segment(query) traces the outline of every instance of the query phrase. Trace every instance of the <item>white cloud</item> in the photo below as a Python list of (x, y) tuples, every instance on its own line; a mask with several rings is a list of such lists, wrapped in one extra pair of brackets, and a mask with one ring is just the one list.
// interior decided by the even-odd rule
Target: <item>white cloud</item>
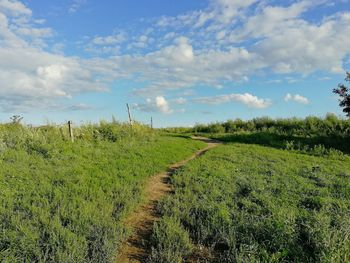
[(112, 35), (104, 37), (98, 36), (97, 36), (92, 40), (92, 44), (99, 45), (112, 45), (120, 43), (126, 40), (126, 37), (124, 33), (120, 33), (118, 34)]
[[(319, 70), (330, 72), (343, 72), (343, 59), (350, 54), (350, 38), (344, 37), (350, 34), (350, 14), (346, 12), (328, 17), (319, 22), (310, 22), (301, 18), (304, 13), (324, 2), (316, 0), (303, 0), (290, 5), (276, 6), (267, 3), (270, 2), (217, 0), (212, 2), (211, 6), (203, 11), (198, 11), (175, 17), (163, 17), (157, 22), (169, 28), (163, 36), (156, 39), (160, 41), (168, 41), (176, 36), (175, 32), (182, 28), (184, 32), (183, 36), (179, 37), (172, 44), (154, 43), (153, 50), (147, 53), (123, 54), (113, 58), (110, 62), (114, 63), (119, 75), (132, 76), (134, 80), (149, 84), (135, 92), (140, 95), (151, 93), (155, 95), (167, 90), (178, 89), (187, 89), (199, 84), (215, 87), (220, 87), (223, 83), (232, 82), (247, 81), (251, 75), (271, 70), (278, 74), (300, 73), (304, 76)], [(151, 37), (140, 35), (133, 46), (141, 48), (145, 47), (145, 43), (139, 40)], [(290, 84), (299, 80), (295, 78), (287, 80)], [(255, 43), (245, 47), (244, 41)], [(235, 25), (234, 19), (239, 19), (240, 23)], [(252, 8), (249, 13), (246, 8)]]
[(25, 15), (29, 15), (29, 17), (32, 13), (32, 11), (19, 1), (13, 0), (0, 0), (0, 12), (7, 14), (9, 14), (14, 16)]
[(306, 105), (310, 103), (308, 98), (302, 96), (298, 94), (293, 95), (289, 93), (287, 93), (285, 97), (284, 98), (284, 99), (286, 102), (291, 101), (298, 102), (296, 103), (304, 104)]
[(87, 0), (73, 0), (70, 6), (69, 7), (68, 12), (71, 13), (76, 13), (81, 7), (87, 3)]
[(20, 28), (19, 28), (15, 31), (20, 35), (27, 36), (35, 38), (42, 37), (49, 37), (53, 34), (51, 29), (49, 28), (34, 28), (26, 27), (22, 27)]
[(156, 26), (166, 28), (180, 28), (184, 26), (189, 26), (198, 29), (203, 27), (207, 30), (217, 29), (222, 27), (236, 22), (244, 16), (244, 14), (248, 7), (259, 1), (257, 0), (211, 0), (209, 5), (206, 9), (202, 10), (197, 10), (186, 14), (182, 14), (174, 17), (167, 16), (163, 16), (157, 21)]
[(64, 108), (63, 110), (68, 111), (79, 111), (92, 110), (95, 108), (90, 105), (83, 103), (77, 103), (79, 104), (72, 105)]
[[(95, 53), (99, 45), (99, 52), (112, 55), (109, 59), (99, 60), (98, 68), (103, 71), (107, 71), (114, 76), (129, 78), (144, 84), (142, 88), (135, 90), (134, 94), (145, 96), (164, 94), (169, 90), (180, 89), (188, 89), (199, 84), (215, 87), (222, 87), (224, 83), (248, 81), (251, 75), (272, 71), (279, 74), (299, 73), (305, 75), (320, 70), (331, 72), (343, 72), (343, 59), (350, 54), (350, 38), (345, 37), (350, 34), (350, 14), (346, 12), (326, 17), (317, 22), (307, 21), (303, 16), (306, 12), (323, 4), (324, 0), (301, 0), (291, 4), (277, 5), (272, 1), (212, 0), (208, 8), (191, 12), (174, 17), (162, 17), (156, 21), (157, 26), (167, 27), (158, 29), (155, 24), (146, 26), (153, 30), (140, 30), (141, 34), (133, 37), (131, 42), (122, 47), (121, 42), (125, 41), (124, 35), (114, 34), (103, 37), (97, 36), (92, 40), (93, 45), (85, 48)], [(291, 83), (298, 79), (287, 79), (280, 77)], [(245, 42), (252, 43), (245, 47)], [(181, 37), (178, 32), (183, 32)], [(147, 47), (147, 51), (141, 49)], [(171, 40), (175, 42), (169, 44)]]
[(148, 97), (150, 93), (155, 95), (167, 90), (176, 89), (187, 89), (198, 84), (208, 85), (214, 87), (219, 87), (222, 82), (244, 81), (248, 80), (247, 76), (251, 71), (260, 69), (262, 64), (258, 62), (253, 64), (252, 62), (256, 59), (255, 55), (250, 53), (245, 48), (231, 48), (226, 51), (219, 51), (212, 50), (204, 52), (195, 52), (192, 47), (187, 38), (180, 38), (175, 41), (174, 45), (167, 46), (157, 51), (142, 55), (121, 55), (114, 58), (110, 61), (116, 65), (112, 67), (117, 69), (120, 75), (127, 76), (135, 76), (133, 80), (146, 81), (150, 84), (136, 91), (137, 94), (144, 94)]
[(226, 33), (223, 29), (222, 31), (219, 31), (216, 35), (216, 39), (219, 40), (224, 39), (225, 35), (226, 37)]
[(174, 61), (180, 64), (184, 64), (192, 62), (194, 59), (194, 55), (193, 48), (189, 43), (188, 39), (185, 37), (181, 37), (175, 40), (176, 44), (176, 45), (166, 47), (158, 53), (160, 59), (169, 59)]
[(178, 98), (173, 100), (174, 103), (177, 104), (182, 105), (187, 103), (187, 99), (183, 98), (184, 97), (180, 97)]
[(157, 96), (155, 100), (155, 104), (158, 110), (163, 113), (171, 113), (174, 111), (172, 110), (171, 110), (169, 106), (167, 101), (166, 101), (164, 97), (160, 96)]
[(240, 11), (250, 6), (256, 2), (258, 1), (256, 0), (213, 0), (214, 10), (213, 12), (215, 13), (214, 17), (223, 23), (230, 23), (235, 17), (239, 15)]
[(269, 107), (271, 105), (271, 101), (268, 99), (262, 99), (248, 93), (243, 93), (245, 94), (231, 94), (221, 95), (209, 97), (203, 97), (194, 99), (193, 101), (197, 103), (206, 104), (211, 104), (213, 105), (226, 103), (233, 102), (239, 102), (251, 108), (254, 108), (261, 109)]
[(15, 97), (21, 97), (26, 100), (40, 101), (44, 99), (64, 97), (68, 98), (75, 94), (86, 91), (99, 91), (103, 90), (103, 83), (97, 83), (94, 79), (88, 65), (84, 66), (82, 62), (73, 58), (67, 58), (60, 55), (56, 55), (34, 49), (26, 50), (18, 50), (8, 49), (0, 48), (0, 87), (0, 96), (4, 99), (10, 100)]
[(302, 80), (291, 77), (286, 77), (285, 80), (290, 84), (296, 83)]
[(282, 80), (280, 79), (274, 79), (267, 81), (267, 83), (271, 83), (276, 84), (282, 83)]
[(174, 112), (173, 109), (171, 109), (167, 100), (162, 96), (158, 96), (153, 99), (148, 98), (144, 104), (137, 104), (137, 103), (133, 105), (133, 108), (140, 111), (149, 112), (159, 112), (165, 114), (169, 114)]
[(48, 28), (38, 28), (34, 26), (35, 22), (31, 15), (31, 11), (19, 1), (14, 1), (0, 0), (0, 37), (1, 41), (0, 52), (0, 108), (4, 111), (11, 111), (15, 110), (24, 111), (34, 108), (43, 108), (50, 107), (59, 103), (60, 99), (68, 99), (77, 94), (92, 91), (102, 91), (106, 90), (106, 83), (102, 76), (104, 71), (94, 70), (96, 62), (83, 60), (76, 57), (68, 57), (43, 50), (42, 46), (46, 45), (43, 38), (48, 37), (52, 34), (52, 30)]
[(139, 37), (139, 41), (142, 42), (147, 42), (148, 41), (148, 37), (145, 35), (143, 35)]
[(147, 45), (154, 39), (152, 39), (145, 35), (142, 35), (138, 37), (137, 36), (136, 40), (128, 45), (128, 49), (137, 48), (143, 48), (147, 47)]
[[(350, 38), (344, 37), (350, 34), (350, 14), (346, 12), (332, 15), (316, 22), (307, 21), (303, 16), (308, 11), (327, 4), (325, 0), (301, 0), (285, 6), (274, 5), (269, 1), (260, 2), (256, 1), (245, 1), (217, 0), (212, 2), (211, 6), (203, 11), (196, 11), (185, 16), (191, 26), (187, 27), (188, 31), (193, 37), (193, 43), (201, 43), (193, 49), (197, 49), (223, 51), (242, 42), (243, 47), (245, 41), (254, 42), (248, 50), (251, 54), (256, 54), (256, 59), (251, 61), (252, 71), (256, 65), (263, 65), (262, 69), (271, 70), (280, 74), (296, 73), (307, 74), (320, 70), (336, 73), (344, 73), (342, 62), (350, 52)], [(181, 20), (179, 15), (178, 17), (167, 17), (169, 27), (178, 28)], [(234, 23), (238, 19), (241, 23)], [(181, 28), (186, 30), (186, 25)], [(214, 35), (209, 33), (214, 30)]]
[(168, 32), (170, 33), (165, 33), (167, 34), (163, 37), (165, 40), (174, 39), (176, 37), (176, 33), (174, 32)]
[[(64, 56), (63, 53), (50, 53), (54, 48), (46, 38), (53, 36), (54, 32), (51, 28), (39, 27), (42, 23), (32, 17), (32, 11), (20, 1), (0, 0), (0, 97), (0, 107), (9, 108), (15, 105), (30, 105), (60, 98), (69, 98), (82, 92), (105, 90), (106, 84), (116, 79), (128, 78), (143, 85), (133, 94), (155, 98), (139, 106), (167, 113), (173, 111), (169, 105), (180, 104), (181, 100), (168, 100), (155, 99), (158, 94), (166, 95), (169, 90), (181, 89), (185, 91), (199, 85), (214, 87), (222, 87), (233, 82), (248, 81), (251, 75), (273, 72), (279, 74), (293, 73), (293, 79), (288, 79), (283, 76), (276, 76), (276, 83), (282, 80), (293, 82), (298, 79), (297, 72), (303, 76), (319, 70), (329, 73), (343, 73), (344, 59), (350, 56), (350, 13), (346, 11), (334, 14), (315, 21), (308, 20), (304, 14), (326, 2), (315, 0), (288, 1), (279, 6), (275, 1), (239, 0), (212, 0), (207, 8), (172, 17), (163, 17), (147, 27), (153, 30), (140, 30), (140, 34), (130, 38), (130, 43), (126, 41), (126, 34), (122, 33), (87, 38), (86, 50), (94, 51), (94, 59), (82, 59)], [(251, 107), (262, 108), (270, 106), (270, 101), (246, 93), (217, 96), (207, 101), (237, 101)], [(71, 12), (76, 12), (85, 1), (72, 1)], [(163, 27), (157, 29), (156, 24)], [(130, 48), (140, 48), (136, 51)], [(104, 53), (101, 57), (95, 56)]]
[(212, 22), (217, 25), (220, 24), (228, 24), (232, 23), (243, 15), (244, 10), (253, 4), (257, 2), (257, 0), (211, 0), (211, 4), (207, 10), (193, 13), (191, 18), (196, 20), (194, 27), (196, 28), (204, 26), (207, 22)]
[(268, 67), (272, 67), (278, 73), (291, 73), (295, 72), (299, 73), (306, 74), (319, 70), (336, 73), (343, 73), (343, 60), (350, 51), (350, 38), (344, 37), (350, 34), (350, 14), (342, 14), (333, 17), (318, 25), (311, 25), (307, 23), (303, 23), (291, 28), (285, 28), (283, 32), (270, 37), (257, 44), (255, 52), (259, 53), (264, 60)]
[(243, 27), (233, 30), (230, 36), (230, 40), (234, 42), (238, 42), (243, 41), (248, 38), (252, 38), (267, 37), (273, 36), (277, 34), (281, 34), (285, 29), (289, 28), (293, 28), (304, 22), (298, 19), (303, 12), (307, 11), (310, 6), (312, 6), (312, 2), (303, 0), (295, 3), (289, 6), (284, 7), (276, 6), (270, 6), (268, 5), (262, 8), (260, 12), (252, 16), (248, 16), (244, 22)]
[(333, 79), (330, 77), (324, 76), (326, 77), (321, 77), (317, 80), (323, 81), (327, 81)]

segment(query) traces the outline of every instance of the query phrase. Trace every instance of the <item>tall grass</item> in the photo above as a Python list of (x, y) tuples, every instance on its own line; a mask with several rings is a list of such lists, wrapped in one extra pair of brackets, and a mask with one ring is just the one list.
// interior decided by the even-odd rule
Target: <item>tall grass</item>
[(339, 118), (333, 114), (327, 114), (325, 118), (320, 118), (311, 116), (304, 119), (295, 118), (283, 119), (272, 119), (268, 117), (257, 118), (246, 121), (239, 119), (207, 124), (198, 124), (191, 128), (172, 128), (164, 129), (167, 133), (177, 132), (183, 134), (195, 134), (207, 136), (229, 142), (229, 141), (238, 142), (260, 144), (280, 148), (295, 149), (306, 152), (316, 152), (324, 147), (324, 152), (336, 153), (336, 151), (350, 154), (350, 119), (343, 119)]
[(242, 119), (231, 120), (221, 123), (214, 123), (205, 125), (201, 124), (197, 124), (192, 128), (191, 132), (216, 133), (225, 133), (248, 132), (268, 132), (281, 135), (307, 137), (319, 136), (324, 137), (334, 136), (339, 137), (350, 137), (350, 119), (341, 119), (332, 114), (327, 114), (325, 118), (320, 118), (311, 116), (304, 119), (295, 118), (283, 119), (272, 119), (268, 117), (257, 118), (246, 121), (240, 120)]
[[(159, 263), (164, 258), (178, 258), (177, 262), (202, 258), (201, 262), (350, 262), (350, 157), (346, 155), (337, 157), (319, 156), (247, 144), (233, 143), (216, 148), (190, 163), (172, 178), (175, 193), (164, 199), (158, 206), (158, 210), (164, 217), (155, 227), (153, 237), (153, 253), (150, 259)], [(161, 245), (166, 243), (172, 240), (172, 246)], [(178, 238), (180, 231), (182, 238)], [(189, 235), (190, 241), (185, 237)]]
[(67, 127), (48, 126), (33, 128), (14, 124), (0, 125), (0, 262), (112, 262), (118, 251), (118, 246), (131, 232), (121, 224), (121, 220), (137, 205), (143, 200), (142, 187), (147, 177), (164, 169), (169, 164), (189, 156), (194, 151), (203, 145), (188, 139), (162, 136), (153, 130), (141, 125), (136, 124), (132, 127), (126, 124), (101, 122), (97, 125), (89, 124), (74, 129), (76, 139), (73, 144), (68, 137)]

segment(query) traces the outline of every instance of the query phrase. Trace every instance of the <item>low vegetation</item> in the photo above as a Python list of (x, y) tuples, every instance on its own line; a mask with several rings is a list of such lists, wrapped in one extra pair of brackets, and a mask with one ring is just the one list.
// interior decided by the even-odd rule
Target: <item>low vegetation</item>
[(347, 138), (327, 137), (314, 136), (312, 137), (304, 137), (280, 135), (272, 133), (266, 132), (237, 132), (239, 133), (225, 134), (212, 134), (206, 135), (212, 138), (220, 140), (224, 142), (233, 142), (249, 144), (256, 144), (266, 146), (298, 152), (307, 153), (312, 155), (321, 156), (327, 156), (329, 157), (334, 156), (339, 157), (345, 154), (350, 154), (350, 142)]
[(149, 262), (181, 262), (188, 260), (203, 262), (350, 262), (350, 157), (342, 153), (333, 154), (317, 147), (308, 151), (292, 146), (288, 149), (275, 149), (273, 141), (263, 146), (253, 144), (251, 137), (232, 137), (226, 137), (227, 144), (212, 150), (192, 162), (171, 178), (174, 188), (174, 194), (167, 197), (158, 205), (158, 209), (164, 218), (155, 225), (152, 240), (153, 249), (149, 258)]
[(231, 120), (221, 123), (215, 123), (204, 125), (199, 124), (192, 128), (192, 132), (217, 133), (228, 133), (243, 132), (267, 132), (281, 135), (307, 137), (320, 136), (326, 137), (330, 136), (345, 137), (350, 137), (350, 119), (341, 119), (333, 114), (326, 114), (328, 115), (324, 118), (315, 117), (311, 116), (304, 119), (295, 118), (283, 119), (274, 119), (267, 117), (256, 118), (246, 121), (240, 120), (242, 119)]
[(0, 126), (0, 261), (12, 263), (17, 262), (111, 262), (116, 255), (120, 244), (131, 232), (120, 223), (122, 219), (136, 206), (142, 201), (142, 186), (148, 177), (164, 169), (171, 163), (188, 157), (197, 149), (203, 147), (202, 143), (181, 137), (164, 136), (146, 127), (136, 124), (132, 127), (123, 124), (102, 122), (98, 125), (85, 125), (74, 130), (75, 142), (70, 141), (66, 127), (47, 126), (36, 128), (25, 127), (15, 123)]
[(285, 119), (274, 119), (267, 117), (257, 118), (246, 121), (239, 119), (207, 124), (198, 124), (191, 128), (173, 128), (165, 129), (167, 133), (196, 134), (217, 138), (224, 141), (232, 141), (253, 144), (259, 144), (267, 146), (277, 147), (283, 149), (292, 149), (302, 150), (305, 152), (310, 152), (325, 151), (334, 153), (338, 151), (345, 153), (350, 154), (350, 119), (341, 119), (332, 114), (327, 114), (326, 118), (313, 117), (311, 116), (304, 119), (293, 118)]
[(122, 222), (144, 199), (142, 190), (146, 180), (152, 175), (164, 170), (170, 164), (186, 158), (198, 149), (205, 147), (202, 142), (191, 140), (187, 134), (200, 134), (220, 140), (226, 143), (192, 161), (175, 173), (171, 179), (174, 191), (157, 204), (157, 209), (162, 218), (154, 225), (148, 261), (153, 263), (206, 262), (350, 262), (350, 122), (328, 114), (325, 119), (316, 118), (277, 120), (262, 118), (246, 121), (237, 120), (220, 123), (159, 131), (136, 123), (132, 126), (116, 122), (84, 125), (74, 130), (75, 140), (73, 144), (69, 137), (68, 128), (51, 125), (40, 127), (29, 127), (20, 125), (20, 119), (0, 126), (0, 262), (114, 262), (121, 244), (132, 233)]

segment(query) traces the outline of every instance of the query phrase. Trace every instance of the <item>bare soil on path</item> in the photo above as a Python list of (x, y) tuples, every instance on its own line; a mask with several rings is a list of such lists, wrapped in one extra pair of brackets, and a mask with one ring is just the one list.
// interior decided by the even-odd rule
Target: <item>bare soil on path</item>
[(152, 233), (153, 225), (156, 221), (160, 219), (160, 215), (156, 211), (157, 202), (163, 197), (171, 192), (172, 188), (170, 182), (170, 177), (180, 168), (190, 161), (198, 157), (207, 151), (221, 144), (221, 142), (203, 137), (192, 137), (192, 139), (199, 140), (207, 143), (207, 147), (198, 151), (190, 157), (184, 160), (170, 166), (167, 171), (158, 174), (150, 178), (147, 182), (144, 189), (145, 198), (147, 201), (134, 211), (124, 222), (125, 225), (133, 229), (134, 234), (123, 244), (117, 258), (117, 263), (133, 263), (146, 262), (150, 250), (149, 243), (150, 237)]

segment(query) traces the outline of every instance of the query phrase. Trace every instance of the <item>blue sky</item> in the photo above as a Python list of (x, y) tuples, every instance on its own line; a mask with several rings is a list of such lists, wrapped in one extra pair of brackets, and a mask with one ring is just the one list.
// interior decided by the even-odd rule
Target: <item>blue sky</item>
[(72, 119), (75, 123), (95, 122), (101, 119), (110, 120), (112, 115), (123, 122), (127, 119), (126, 102), (131, 105), (133, 117), (137, 120), (146, 123), (153, 117), (156, 126), (190, 126), (198, 122), (204, 123), (237, 118), (248, 119), (261, 116), (280, 117), (304, 117), (310, 115), (323, 116), (329, 112), (342, 116), (336, 97), (330, 92), (345, 78), (345, 71), (350, 70), (350, 2), (346, 0), (329, 1), (323, 0), (278, 1), (274, 0), (210, 0), (206, 1), (124, 0), (107, 1), (87, 0), (25, 0), (0, 0), (0, 122), (7, 122), (13, 114), (21, 114), (27, 123), (39, 124), (47, 122), (62, 123)]

